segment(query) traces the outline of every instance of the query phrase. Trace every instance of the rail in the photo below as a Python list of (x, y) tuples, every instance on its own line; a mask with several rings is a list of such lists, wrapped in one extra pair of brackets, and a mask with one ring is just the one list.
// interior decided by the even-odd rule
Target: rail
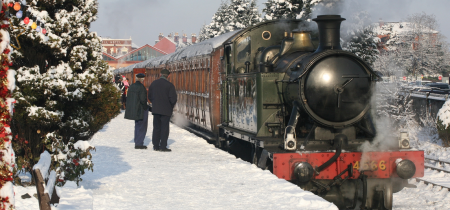
[(417, 182), (420, 182), (421, 181), (425, 183), (426, 184), (433, 184), (431, 185), (440, 187), (445, 188), (450, 191), (450, 187), (445, 186), (437, 184), (437, 183), (429, 181), (419, 178), (415, 178)]
[(425, 160), (429, 160), (433, 161), (438, 162), (441, 164), (449, 164), (450, 166), (450, 162), (448, 161), (438, 160), (440, 159), (429, 158), (425, 157)]
[(44, 187), (45, 182), (39, 169), (34, 169), (36, 170), (33, 170), (34, 175), (34, 179), (36, 186), (38, 199), (39, 205), (39, 209), (42, 210), (51, 210), (50, 202), (50, 198), (48, 194), (48, 193), (45, 192), (45, 185)]
[[(431, 184), (435, 186), (437, 186), (448, 189), (450, 192), (450, 187), (444, 186), (431, 181), (425, 180), (420, 178), (416, 178), (416, 181), (422, 181), (426, 184)], [(432, 166), (426, 165), (423, 167), (427, 168), (441, 172), (449, 173), (450, 175), (450, 171), (445, 169), (439, 168)], [(433, 161), (438, 162), (441, 164), (450, 164), (450, 162), (437, 159), (431, 158), (429, 158), (425, 157), (425, 160), (429, 160)]]
[(450, 175), (450, 171), (445, 169), (435, 167), (431, 166), (429, 166), (425, 165), (425, 168), (427, 168), (441, 172), (449, 173)]

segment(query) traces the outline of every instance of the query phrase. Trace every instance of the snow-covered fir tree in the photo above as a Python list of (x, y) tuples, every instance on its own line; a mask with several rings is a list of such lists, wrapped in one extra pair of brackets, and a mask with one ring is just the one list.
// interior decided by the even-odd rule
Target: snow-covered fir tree
[(264, 14), (265, 12), (264, 20), (288, 19), (295, 19), (299, 15), (303, 8), (303, 0), (269, 0), (265, 3), (266, 7), (263, 10)]
[(50, 137), (58, 140), (62, 150), (71, 150), (66, 146), (80, 140), (87, 140), (112, 118), (119, 113), (119, 100), (120, 92), (111, 82), (113, 77), (112, 72), (102, 58), (101, 38), (95, 33), (89, 32), (90, 22), (95, 21), (99, 3), (95, 0), (79, 0), (77, 1), (28, 1), (28, 10), (33, 16), (37, 17), (36, 21), (46, 25), (47, 35), (31, 28), (32, 21), (27, 25), (21, 20), (15, 17), (11, 20), (16, 27), (11, 32), (12, 36), (22, 35), (18, 37), (19, 43), (12, 43), (18, 46), (20, 42), (21, 48), (12, 53), (13, 66), (17, 71), (17, 87), (13, 95), (17, 101), (12, 127), (14, 135), (18, 138), (25, 139), (26, 144), (16, 145), (15, 149), (17, 154), (25, 158), (18, 160), (18, 165), (30, 169), (36, 163), (43, 148), (53, 145)]
[(202, 26), (199, 36), (199, 41), (201, 41), (221, 35), (228, 32), (249, 27), (256, 24), (260, 22), (261, 20), (255, 0), (232, 0), (229, 5), (227, 2), (222, 2), (216, 13), (214, 15), (210, 24)]
[(261, 15), (258, 10), (258, 7), (256, 3), (256, 0), (250, 0), (248, 7), (246, 9), (246, 16), (244, 16), (244, 22), (243, 22), (246, 27), (255, 25), (261, 22), (262, 20)]
[(379, 54), (377, 47), (377, 43), (380, 41), (374, 32), (373, 27), (370, 20), (370, 14), (366, 11), (356, 11), (347, 21), (350, 23), (346, 24), (349, 27), (344, 27), (342, 31), (346, 31), (342, 37), (344, 42), (343, 45), (343, 49), (355, 54), (366, 62), (372, 66), (376, 60)]
[(228, 11), (232, 13), (229, 15), (233, 18), (229, 21), (228, 25), (230, 30), (228, 31), (233, 31), (239, 29), (245, 28), (245, 24), (246, 20), (244, 19), (246, 16), (246, 9), (248, 6), (248, 1), (246, 0), (231, 0)]
[(353, 33), (350, 40), (348, 41), (344, 47), (344, 50), (346, 50), (355, 54), (359, 57), (361, 58), (370, 65), (372, 66), (373, 64), (376, 60), (378, 56), (379, 52), (376, 44), (378, 39), (377, 38), (374, 34), (372, 29), (369, 27), (365, 27), (367, 28), (362, 29), (362, 31), (358, 30)]
[(210, 26), (209, 24), (203, 24), (203, 25), (199, 33), (198, 40), (199, 42), (209, 39), (211, 35)]
[(231, 17), (231, 18), (228, 25), (229, 27), (229, 31), (232, 31), (249, 27), (260, 22), (260, 15), (257, 9), (256, 5), (255, 0), (250, 1), (248, 0), (231, 0), (228, 11), (231, 13), (229, 13)]
[(230, 31), (229, 24), (230, 19), (229, 10), (229, 6), (226, 2), (222, 2), (220, 6), (214, 15), (213, 14), (212, 20), (209, 26), (209, 31), (210, 38), (212, 38), (220, 35)]

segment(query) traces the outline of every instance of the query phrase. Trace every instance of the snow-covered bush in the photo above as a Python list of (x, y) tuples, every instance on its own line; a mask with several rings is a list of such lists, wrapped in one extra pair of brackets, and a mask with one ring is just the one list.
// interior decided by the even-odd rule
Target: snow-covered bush
[(48, 144), (47, 149), (52, 152), (51, 157), (51, 162), (50, 169), (56, 171), (56, 186), (62, 186), (68, 181), (73, 181), (78, 183), (83, 180), (79, 177), (85, 173), (85, 170), (89, 170), (93, 171), (93, 164), (91, 160), (92, 156), (90, 152), (91, 150), (95, 150), (95, 147), (91, 146), (87, 141), (78, 141), (74, 144), (72, 138), (67, 144), (54, 133), (50, 133), (46, 135), (45, 141), (46, 140)]
[(394, 83), (384, 83), (380, 82), (376, 84), (375, 92), (373, 98), (373, 104), (375, 108), (374, 117), (386, 117), (391, 119), (393, 125), (398, 129), (407, 129), (411, 121), (415, 121), (415, 114), (413, 110), (412, 104), (413, 102), (409, 94), (410, 93), (402, 93), (401, 88)]
[(439, 136), (443, 142), (443, 146), (448, 147), (450, 147), (450, 100), (447, 100), (442, 107), (438, 112), (436, 120), (437, 127), (439, 135)]
[(14, 135), (23, 142), (13, 145), (19, 159), (19, 167), (28, 170), (37, 162), (44, 149), (52, 145), (47, 139), (48, 133), (62, 141), (63, 146), (69, 146), (79, 140), (87, 140), (112, 118), (119, 113), (119, 103), (120, 92), (111, 83), (113, 76), (112, 72), (102, 58), (101, 38), (94, 32), (89, 32), (90, 23), (96, 19), (98, 4), (96, 0), (82, 0), (78, 1), (27, 1), (29, 12), (45, 27), (47, 34), (31, 29), (32, 20), (27, 26), (20, 18), (12, 17), (11, 21), (14, 26), (11, 32), (12, 36), (18, 36), (18, 43), (12, 43), (21, 48), (12, 52), (13, 68), (17, 69), (17, 87), (14, 93), (14, 97), (17, 101), (11, 127)]

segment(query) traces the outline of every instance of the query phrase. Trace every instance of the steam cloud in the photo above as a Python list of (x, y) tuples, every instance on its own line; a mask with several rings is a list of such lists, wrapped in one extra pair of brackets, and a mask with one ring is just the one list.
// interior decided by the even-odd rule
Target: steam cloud
[(176, 113), (174, 111), (174, 113), (171, 120), (172, 120), (173, 123), (180, 127), (185, 127), (189, 126), (189, 122), (182, 114)]

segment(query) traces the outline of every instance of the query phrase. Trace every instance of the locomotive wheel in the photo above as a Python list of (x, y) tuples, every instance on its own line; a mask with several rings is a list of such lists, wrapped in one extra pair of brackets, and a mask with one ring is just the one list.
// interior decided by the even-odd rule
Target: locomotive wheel
[(226, 138), (226, 139), (223, 143), (223, 150), (228, 151), (226, 152), (230, 152), (230, 142), (228, 138)]
[(386, 184), (384, 192), (384, 205), (385, 209), (392, 210), (393, 204), (393, 191), (392, 180), (387, 183), (389, 184)]
[(215, 147), (218, 148), (222, 149), (222, 144), (220, 140), (220, 134), (217, 134), (216, 137)]
[[(214, 143), (216, 148), (222, 149), (223, 150), (228, 151), (227, 146), (228, 140), (226, 136), (226, 135), (223, 134), (223, 130), (221, 128), (216, 136), (216, 141)], [(223, 139), (224, 137), (225, 141), (221, 140), (222, 137)]]
[(372, 206), (374, 208), (372, 209), (383, 210), (392, 210), (393, 202), (393, 188), (390, 180), (386, 185), (385, 183), (384, 190), (382, 191), (380, 191), (374, 194), (373, 202), (374, 202)]
[(258, 162), (260, 158), (262, 150), (258, 147), (253, 152), (252, 164), (257, 165), (258, 165)]

